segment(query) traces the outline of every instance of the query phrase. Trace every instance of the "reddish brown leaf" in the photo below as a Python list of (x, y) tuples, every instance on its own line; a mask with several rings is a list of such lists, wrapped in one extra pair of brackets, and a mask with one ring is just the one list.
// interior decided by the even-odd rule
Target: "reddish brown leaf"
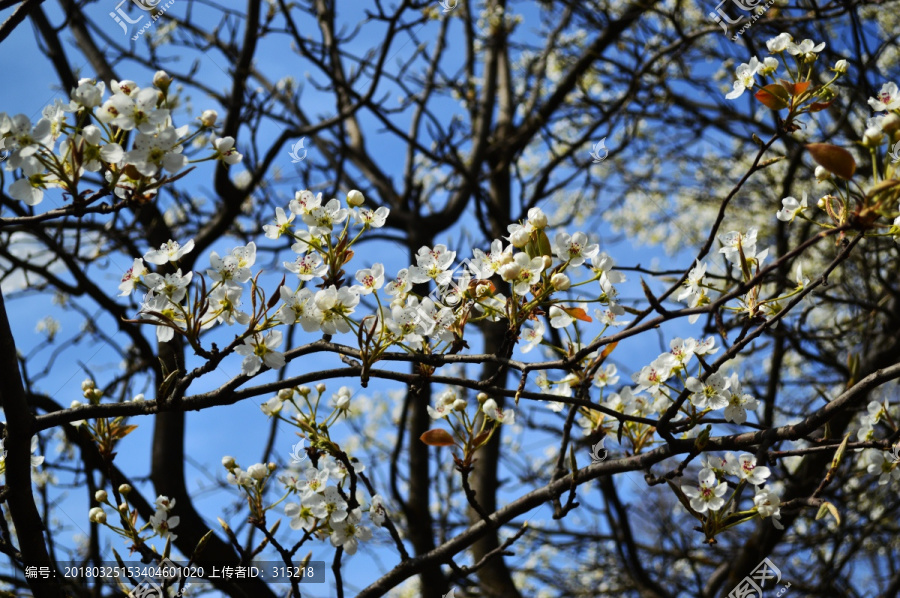
[(845, 149), (834, 145), (823, 143), (806, 144), (806, 146), (816, 162), (827, 170), (844, 179), (849, 180), (854, 174), (857, 166), (851, 153)]
[(808, 110), (810, 112), (817, 112), (823, 110), (827, 108), (832, 104), (834, 100), (833, 99), (826, 102), (816, 102), (809, 105)]
[(444, 429), (432, 429), (427, 431), (420, 436), (420, 440), (427, 445), (432, 446), (454, 446), (456, 443), (452, 436)]
[(567, 308), (560, 308), (564, 311), (569, 315), (575, 319), (587, 322), (593, 322), (592, 318), (588, 316), (584, 309), (580, 308), (569, 307)]
[(755, 97), (766, 106), (774, 110), (780, 110), (788, 106), (790, 97), (787, 90), (781, 85), (775, 84), (770, 84), (756, 92)]
[(611, 352), (617, 347), (618, 342), (614, 342), (610, 344), (601, 352), (600, 357), (601, 361), (606, 359)]
[(810, 85), (810, 81), (805, 81), (794, 83), (784, 80), (780, 80), (782, 87), (787, 91), (789, 95), (794, 97), (798, 96), (802, 94), (808, 89)]

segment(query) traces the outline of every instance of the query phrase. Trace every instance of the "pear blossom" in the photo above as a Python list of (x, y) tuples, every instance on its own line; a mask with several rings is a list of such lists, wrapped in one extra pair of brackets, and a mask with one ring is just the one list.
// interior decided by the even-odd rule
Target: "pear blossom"
[(75, 139), (75, 143), (80, 149), (85, 170), (92, 172), (99, 172), (104, 164), (117, 164), (123, 160), (125, 153), (121, 145), (117, 143), (103, 144), (101, 129), (93, 125), (87, 125)]
[(54, 177), (47, 173), (43, 165), (36, 159), (32, 157), (27, 157), (22, 160), (20, 167), (24, 176), (12, 183), (9, 188), (9, 195), (13, 198), (22, 201), (27, 205), (32, 206), (40, 204), (43, 200), (44, 190), (54, 185)]
[(761, 486), (771, 474), (769, 467), (756, 465), (757, 461), (755, 456), (749, 453), (744, 453), (736, 457), (731, 453), (727, 453), (726, 459), (732, 472), (744, 480), (755, 486)]
[(448, 270), (456, 256), (456, 252), (448, 250), (447, 245), (439, 244), (431, 248), (424, 246), (419, 249), (416, 256), (417, 265), (408, 268), (409, 280), (414, 283), (424, 283), (433, 280), (439, 285), (447, 285), (452, 278), (452, 272)]
[(241, 161), (243, 157), (237, 150), (235, 146), (235, 139), (228, 135), (227, 137), (215, 139), (213, 143), (216, 152), (214, 157), (229, 165), (233, 165)]
[(756, 83), (755, 76), (758, 72), (761, 65), (756, 57), (752, 57), (749, 62), (741, 64), (736, 70), (736, 80), (733, 85), (733, 90), (725, 95), (726, 99), (733, 100), (743, 95), (744, 91), (753, 87)]
[(512, 246), (508, 246), (504, 249), (502, 240), (496, 239), (492, 241), (490, 248), (490, 253), (488, 254), (477, 248), (473, 249), (473, 266), (476, 271), (476, 275), (480, 278), (487, 278), (494, 274), (499, 273), (501, 267), (506, 263), (512, 260)]
[(404, 295), (410, 291), (412, 287), (409, 277), (409, 269), (401, 269), (394, 280), (389, 283), (385, 286), (385, 292), (389, 295), (395, 297)]
[(34, 468), (38, 467), (44, 462), (45, 458), (44, 456), (35, 454), (39, 448), (39, 439), (37, 435), (33, 435), (31, 440), (30, 449), (31, 456), (30, 459), (31, 466)]
[(132, 96), (121, 93), (116, 93), (101, 106), (97, 114), (98, 119), (128, 131), (137, 128), (140, 133), (150, 134), (166, 122), (169, 116), (169, 110), (156, 107), (160, 98), (160, 93), (156, 90), (148, 88), (138, 91)]
[(307, 190), (295, 192), (295, 198), (289, 204), (289, 208), (292, 213), (302, 217), (311, 214), (312, 211), (321, 205), (322, 197), (321, 193), (315, 195), (311, 192)]
[(346, 501), (341, 497), (336, 486), (329, 486), (325, 488), (323, 493), (317, 493), (311, 495), (302, 501), (304, 507), (308, 507), (312, 514), (318, 519), (327, 520), (333, 525), (345, 521), (348, 516), (347, 505)]
[(383, 498), (378, 494), (372, 496), (368, 513), (373, 524), (380, 527), (387, 517), (387, 510)]
[(552, 328), (563, 328), (567, 327), (573, 323), (575, 319), (564, 310), (556, 306), (551, 306), (549, 311), (550, 323)]
[(105, 90), (105, 84), (103, 81), (97, 82), (88, 78), (83, 78), (79, 80), (76, 88), (72, 89), (70, 96), (72, 101), (79, 106), (90, 110), (102, 104), (102, 97)]
[(262, 226), (266, 237), (273, 240), (277, 239), (282, 235), (288, 232), (292, 226), (295, 214), (291, 213), (290, 217), (288, 218), (283, 208), (279, 207), (276, 207), (276, 224), (274, 225), (269, 224)]
[(512, 425), (515, 420), (515, 411), (512, 409), (501, 410), (494, 399), (487, 399), (481, 406), (482, 410), (486, 417), (499, 423)]
[(722, 496), (727, 492), (728, 488), (727, 484), (718, 483), (715, 476), (712, 472), (705, 471), (705, 475), (699, 477), (699, 487), (688, 485), (681, 486), (681, 490), (686, 496), (690, 498), (690, 506), (699, 513), (704, 513), (708, 510), (717, 511), (723, 507), (725, 502)]
[(786, 222), (793, 222), (797, 215), (798, 214), (807, 208), (806, 199), (806, 193), (804, 190), (803, 195), (803, 199), (799, 201), (792, 197), (786, 197), (781, 200), (782, 208), (775, 214), (779, 220)]
[(626, 313), (623, 306), (616, 304), (611, 304), (605, 308), (607, 309), (598, 309), (594, 311), (595, 316), (597, 317), (599, 322), (605, 326), (624, 326), (630, 324), (632, 321), (621, 321), (617, 319)]
[(685, 384), (686, 388), (692, 392), (690, 399), (692, 404), (699, 409), (704, 409), (708, 408), (714, 410), (721, 409), (729, 405), (729, 400), (723, 392), (729, 388), (730, 382), (720, 374), (714, 373), (709, 376), (704, 383), (697, 378), (693, 377), (688, 378)]
[(772, 517), (773, 525), (780, 530), (784, 528), (780, 521), (780, 500), (778, 496), (771, 491), (766, 489), (757, 489), (754, 499), (754, 504), (761, 518)]
[(201, 320), (201, 329), (207, 329), (218, 323), (224, 323), (231, 326), (236, 322), (242, 325), (249, 325), (250, 318), (249, 314), (239, 310), (241, 303), (242, 288), (240, 287), (222, 285), (215, 288), (208, 296), (208, 308)]
[(429, 405), (426, 408), (430, 417), (436, 420), (446, 418), (453, 410), (454, 405), (459, 397), (456, 392), (451, 389), (447, 389), (439, 395), (434, 408)]
[(617, 368), (615, 364), (607, 364), (607, 365), (598, 369), (593, 378), (593, 384), (595, 387), (602, 388), (614, 385), (618, 382), (619, 378), (617, 374)]
[(296, 503), (287, 503), (284, 510), (285, 514), (290, 520), (289, 524), (291, 529), (298, 530), (302, 529), (306, 531), (310, 531), (315, 527), (317, 520), (310, 507)]
[(368, 527), (360, 524), (361, 515), (357, 509), (348, 514), (348, 516), (342, 521), (332, 525), (331, 544), (336, 547), (342, 547), (348, 555), (353, 555), (357, 550), (360, 541), (367, 541), (371, 539), (372, 533)]
[(752, 411), (756, 409), (758, 405), (758, 401), (750, 395), (742, 393), (741, 385), (736, 372), (733, 372), (729, 378), (729, 389), (726, 395), (729, 402), (724, 412), (724, 418), (728, 421), (738, 424), (745, 423), (748, 409)]
[(599, 254), (599, 245), (589, 243), (588, 237), (582, 232), (577, 232), (571, 236), (566, 233), (561, 232), (556, 235), (552, 249), (553, 253), (562, 261), (568, 261), (571, 266), (579, 266), (584, 264), (585, 260)]
[(501, 267), (500, 274), (503, 280), (511, 283), (515, 292), (519, 295), (524, 295), (530, 291), (531, 286), (539, 282), (541, 273), (544, 269), (544, 261), (541, 256), (530, 258), (524, 253), (519, 253), (513, 256), (513, 261)]
[(141, 307), (141, 314), (146, 318), (158, 322), (156, 326), (156, 334), (158, 342), (168, 342), (174, 338), (174, 331), (172, 325), (184, 330), (186, 324), (182, 310), (178, 305), (174, 303), (164, 294), (155, 295), (151, 291)]
[(343, 386), (339, 388), (338, 392), (333, 395), (329, 402), (329, 407), (345, 413), (349, 411), (352, 392), (349, 387)]
[(276, 317), (285, 324), (293, 324), (299, 322), (306, 332), (314, 332), (319, 330), (322, 322), (322, 312), (315, 306), (314, 295), (310, 289), (304, 288), (292, 292), (285, 286), (281, 286), (279, 291), (283, 304), (276, 313)]
[(319, 291), (315, 295), (315, 305), (322, 314), (321, 330), (326, 334), (346, 333), (350, 331), (350, 326), (345, 317), (353, 313), (360, 300), (359, 294), (348, 287), (337, 289), (333, 284), (327, 288)]
[(900, 468), (890, 455), (882, 451), (874, 450), (868, 450), (868, 460), (867, 471), (871, 474), (879, 474), (878, 485), (885, 485), (893, 481), (900, 480)]
[(528, 353), (539, 344), (542, 342), (545, 330), (544, 324), (539, 320), (534, 322), (529, 326), (523, 327), (520, 334), (520, 338), (525, 342), (520, 347), (522, 353)]
[(595, 275), (599, 275), (598, 281), (604, 293), (610, 294), (614, 290), (613, 285), (626, 281), (626, 276), (621, 272), (613, 270), (615, 262), (606, 252), (601, 252), (591, 256), (591, 269)]
[(144, 275), (144, 283), (154, 294), (158, 294), (164, 296), (173, 303), (180, 303), (186, 295), (188, 286), (193, 276), (193, 272), (189, 272), (183, 276), (180, 267), (175, 273), (171, 273), (164, 276), (157, 273), (149, 273)]
[(327, 266), (323, 261), (319, 254), (311, 252), (305, 255), (301, 255), (296, 258), (294, 262), (283, 262), (284, 267), (289, 271), (297, 275), (300, 281), (308, 281), (316, 277), (320, 277), (327, 272)]
[(388, 208), (383, 206), (373, 210), (366, 208), (361, 208), (353, 213), (354, 220), (367, 228), (379, 228), (383, 227), (390, 212)]
[(147, 262), (157, 265), (162, 265), (168, 262), (176, 262), (186, 254), (193, 250), (194, 246), (192, 238), (183, 247), (176, 241), (170, 240), (165, 243), (157, 250), (148, 251), (143, 257)]
[(163, 539), (170, 539), (174, 542), (177, 538), (177, 535), (171, 533), (171, 529), (176, 528), (180, 521), (180, 517), (176, 516), (170, 516), (168, 510), (163, 509), (159, 509), (150, 518), (150, 523), (155, 533)]
[(236, 346), (235, 351), (239, 354), (245, 356), (242, 365), (242, 374), (252, 376), (258, 372), (263, 363), (271, 369), (279, 369), (285, 365), (285, 357), (283, 353), (273, 350), (282, 344), (283, 336), (280, 330), (270, 330), (264, 337), (258, 332), (244, 339), (244, 344)]
[(314, 467), (308, 467), (304, 474), (306, 479), (300, 481), (297, 485), (298, 491), (304, 503), (315, 494), (325, 490), (330, 474), (327, 469), (317, 469)]
[(272, 417), (278, 414), (283, 408), (284, 401), (282, 401), (278, 395), (260, 404), (261, 411), (268, 417)]
[(16, 158), (26, 158), (36, 153), (41, 147), (50, 144), (52, 137), (52, 125), (48, 119), (42, 118), (33, 126), (30, 118), (23, 114), (18, 114), (10, 118), (9, 125), (9, 134), (5, 143), (6, 149), (16, 149)]
[(824, 42), (816, 44), (810, 39), (805, 39), (799, 44), (790, 43), (787, 47), (788, 53), (795, 56), (800, 55), (805, 57), (814, 53), (820, 52), (826, 47)]
[(768, 51), (772, 54), (777, 54), (787, 50), (789, 46), (793, 43), (793, 39), (791, 35), (785, 32), (781, 32), (778, 36), (767, 41), (766, 44)]
[(384, 283), (384, 268), (382, 264), (376, 263), (370, 268), (357, 271), (355, 279), (362, 284), (351, 287), (361, 295), (367, 295), (382, 287)]
[(868, 99), (868, 103), (872, 108), (876, 112), (896, 110), (900, 107), (900, 92), (896, 83), (889, 82), (882, 85), (877, 97)]
[(123, 155), (122, 160), (133, 165), (143, 176), (156, 176), (162, 167), (167, 171), (173, 173), (179, 172), (186, 165), (188, 160), (186, 156), (182, 154), (183, 148), (179, 139), (186, 133), (186, 127), (178, 130), (172, 127), (167, 127), (157, 132), (147, 133), (139, 133), (134, 140), (133, 149)]
[(310, 227), (310, 231), (312, 235), (322, 235), (329, 234), (332, 230), (334, 225), (342, 223), (347, 219), (349, 212), (346, 208), (342, 208), (339, 201), (335, 199), (331, 199), (326, 205), (312, 208), (309, 213), (305, 213), (301, 215), (304, 222)]

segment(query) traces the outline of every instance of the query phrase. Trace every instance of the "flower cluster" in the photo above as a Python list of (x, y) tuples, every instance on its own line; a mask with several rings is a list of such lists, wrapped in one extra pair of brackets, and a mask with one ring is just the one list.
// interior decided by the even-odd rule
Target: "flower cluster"
[[(710, 512), (709, 521), (718, 521), (717, 515), (738, 496), (742, 487), (747, 484), (751, 485), (755, 488), (754, 509), (737, 514), (747, 519), (757, 513), (760, 518), (771, 517), (776, 528), (783, 529), (780, 520), (780, 498), (770, 489), (762, 488), (771, 474), (770, 468), (758, 464), (756, 459), (752, 454), (744, 453), (736, 456), (729, 451), (723, 460), (710, 454), (706, 456), (704, 466), (698, 473), (698, 486), (685, 484), (680, 487), (681, 492), (689, 501), (690, 508), (700, 515)], [(729, 499), (724, 499), (730, 488), (724, 478), (729, 477), (738, 477), (738, 484)], [(717, 531), (707, 529), (708, 534)]]
[[(78, 189), (84, 173), (99, 173), (106, 181), (105, 193), (112, 193), (119, 198), (145, 200), (152, 197), (163, 178), (163, 170), (170, 175), (181, 172), (190, 161), (184, 154), (184, 147), (201, 134), (215, 127), (216, 113), (210, 110), (203, 112), (198, 129), (191, 133), (187, 125), (176, 128), (172, 118), (174, 99), (169, 93), (172, 80), (164, 71), (158, 71), (153, 79), (153, 87), (140, 87), (133, 81), (111, 81), (111, 97), (104, 100), (106, 84), (83, 78), (71, 92), (68, 104), (59, 100), (44, 109), (41, 118), (34, 124), (25, 114), (9, 115), (0, 112), (0, 148), (10, 152), (8, 169), (20, 171), (22, 176), (9, 187), (9, 195), (31, 206), (40, 204), (47, 189), (60, 188), (70, 197), (85, 200)], [(211, 153), (207, 157), (194, 161), (219, 160), (227, 164), (235, 164), (243, 158), (234, 147), (234, 138), (211, 136)], [(74, 115), (74, 123), (69, 121), (69, 114)]]

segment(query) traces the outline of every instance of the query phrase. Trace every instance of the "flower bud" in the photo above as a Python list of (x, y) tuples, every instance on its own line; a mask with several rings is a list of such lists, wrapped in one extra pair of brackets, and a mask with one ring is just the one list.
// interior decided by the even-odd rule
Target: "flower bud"
[(825, 181), (831, 178), (831, 173), (826, 169), (820, 165), (815, 167), (815, 178), (819, 181)]
[(311, 390), (309, 387), (305, 386), (300, 386), (297, 390), (300, 395), (304, 397), (306, 397), (310, 394)]
[(282, 401), (286, 401), (291, 399), (293, 395), (293, 388), (285, 388), (278, 391), (278, 398)]
[(108, 494), (105, 490), (101, 489), (95, 492), (95, 500), (99, 503), (103, 503), (107, 502), (108, 498)]
[(103, 524), (106, 523), (107, 517), (105, 513), (101, 507), (95, 507), (89, 510), (89, 520), (93, 523)]
[(207, 127), (211, 127), (215, 126), (217, 119), (218, 115), (215, 110), (205, 110), (201, 115), (200, 119), (203, 126)]
[(553, 261), (551, 257), (543, 254), (542, 259), (543, 265), (543, 269), (545, 270), (549, 269), (552, 264)]
[(121, 484), (118, 488), (118, 492), (123, 495), (127, 495), (132, 491), (132, 487), (128, 484)]
[(141, 402), (145, 401), (145, 395), (142, 393), (137, 394), (132, 400), (132, 402)]
[(553, 288), (560, 291), (564, 291), (570, 288), (571, 282), (568, 276), (564, 273), (558, 272), (551, 277), (551, 284)]
[(881, 145), (884, 135), (881, 129), (874, 127), (866, 129), (866, 130), (863, 136), (863, 145), (867, 147), (876, 147)]
[(833, 69), (832, 70), (838, 73), (843, 74), (847, 73), (849, 66), (847, 60), (843, 59), (837, 61)]
[(118, 507), (117, 510), (125, 515), (128, 511), (128, 505), (126, 502), (122, 502)]
[(892, 112), (883, 119), (881, 123), (881, 127), (882, 131), (890, 135), (897, 131), (900, 127), (900, 116)]
[(153, 85), (165, 93), (168, 89), (173, 79), (164, 71), (160, 70), (154, 74), (153, 81)]
[(514, 232), (510, 236), (510, 241), (514, 247), (521, 249), (529, 242), (530, 238), (530, 233), (526, 230), (524, 228), (520, 228)]
[(463, 399), (459, 398), (454, 401), (452, 405), (452, 408), (454, 411), (463, 412), (466, 410), (467, 402)]
[(528, 212), (528, 221), (534, 229), (542, 229), (547, 227), (548, 223), (547, 217), (540, 208), (531, 208)]
[(501, 266), (499, 272), (502, 279), (507, 282), (515, 280), (520, 276), (521, 270), (520, 266), (514, 262)]
[(354, 189), (350, 191), (347, 195), (347, 204), (352, 207), (358, 207), (364, 204), (365, 199), (363, 195), (360, 191)]
[(93, 380), (89, 379), (85, 379), (81, 384), (81, 387), (84, 392), (86, 392), (95, 388), (95, 384)]
[(257, 463), (248, 467), (247, 474), (252, 478), (258, 480), (262, 480), (267, 476), (269, 471), (267, 466), (261, 463)]
[(326, 385), (324, 383), (320, 383), (316, 385), (316, 391), (320, 394), (324, 393), (326, 389)]
[(476, 395), (476, 399), (479, 403), (483, 403), (485, 401), (489, 398), (487, 394), (483, 392), (481, 392)]
[(276, 470), (277, 466), (274, 462), (269, 462), (267, 465), (269, 472), (273, 472)]
[(500, 256), (498, 261), (501, 266), (511, 263), (514, 259), (511, 251), (504, 251)]
[(222, 459), (222, 464), (225, 468), (229, 470), (233, 469), (236, 465), (235, 459), (230, 456), (224, 456)]

